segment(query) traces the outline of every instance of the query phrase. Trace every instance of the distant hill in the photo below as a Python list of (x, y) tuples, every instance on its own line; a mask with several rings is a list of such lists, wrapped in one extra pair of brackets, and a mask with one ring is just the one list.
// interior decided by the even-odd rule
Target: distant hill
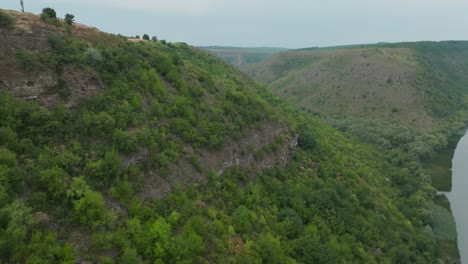
[(210, 53), (219, 57), (225, 61), (237, 67), (241, 67), (242, 65), (260, 62), (270, 57), (274, 54), (280, 52), (290, 50), (285, 48), (267, 47), (258, 47), (248, 48), (236, 47), (214, 46), (206, 46), (199, 48), (206, 50)]
[(240, 68), (259, 81), (268, 84), (269, 90), (308, 112), (339, 116), (349, 115), (360, 117), (393, 120), (419, 127), (432, 127), (436, 119), (446, 117), (463, 108), (468, 88), (468, 42), (428, 42), (345, 46), (341, 47), (302, 49), (275, 54), (266, 60), (255, 64), (244, 65)]

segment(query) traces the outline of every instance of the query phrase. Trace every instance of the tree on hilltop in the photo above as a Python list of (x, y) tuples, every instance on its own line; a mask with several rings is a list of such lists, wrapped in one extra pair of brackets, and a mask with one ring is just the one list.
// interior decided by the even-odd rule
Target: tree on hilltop
[(49, 7), (47, 7), (43, 9), (41, 15), (42, 18), (57, 19), (56, 12), (55, 10)]
[(150, 40), (150, 39), (149, 35), (145, 34), (144, 34), (142, 38), (145, 40)]
[(66, 14), (64, 19), (67, 24), (71, 26), (72, 24), (73, 26), (74, 20), (74, 15), (72, 14), (68, 14), (68, 13)]
[(71, 14), (66, 14), (65, 17), (65, 21), (68, 25), (72, 26), (73, 24), (74, 22), (75, 24), (75, 16)]

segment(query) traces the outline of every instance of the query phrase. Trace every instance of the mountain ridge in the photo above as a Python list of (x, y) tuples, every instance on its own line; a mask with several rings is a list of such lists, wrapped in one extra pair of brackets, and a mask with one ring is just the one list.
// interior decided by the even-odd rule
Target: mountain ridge
[(435, 119), (451, 114), (463, 108), (463, 86), (467, 83), (462, 72), (466, 72), (466, 64), (463, 60), (468, 45), (466, 41), (449, 41), (433, 42), (423, 41), (414, 43), (408, 42), (348, 46), (327, 48), (301, 49), (279, 53), (262, 62), (242, 66), (242, 70), (261, 82), (268, 83), (269, 90), (309, 112), (336, 115), (350, 114), (357, 117), (367, 117), (398, 121), (408, 125), (432, 127)]

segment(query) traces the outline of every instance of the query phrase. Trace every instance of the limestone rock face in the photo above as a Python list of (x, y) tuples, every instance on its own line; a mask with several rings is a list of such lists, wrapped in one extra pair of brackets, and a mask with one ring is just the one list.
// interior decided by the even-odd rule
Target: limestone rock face
[(91, 69), (85, 69), (72, 65), (65, 65), (60, 68), (60, 71), (51, 67), (37, 62), (30, 65), (22, 65), (17, 56), (17, 52), (26, 52), (28, 56), (34, 56), (37, 54), (46, 54), (52, 50), (48, 40), (49, 36), (59, 33), (64, 34), (66, 33), (64, 28), (45, 23), (36, 16), (26, 13), (11, 13), (16, 19), (15, 25), (11, 28), (0, 28), (0, 91), (6, 91), (15, 97), (27, 100), (32, 100), (36, 101), (41, 105), (47, 108), (54, 108), (58, 103), (62, 103), (68, 108), (72, 108), (85, 99), (94, 95), (105, 88), (97, 73)]
[[(28, 72), (18, 67), (9, 67), (0, 61), (0, 67), (1, 71), (0, 78), (0, 89), (9, 92), (12, 96), (23, 99), (36, 101), (41, 105), (47, 108), (52, 108), (59, 103), (64, 103), (67, 108), (72, 108), (85, 99), (104, 89), (104, 85), (95, 72), (78, 68), (75, 66), (65, 66), (63, 70), (63, 74), (59, 77), (53, 70), (45, 68)], [(62, 80), (65, 89), (68, 95), (66, 96), (60, 95), (59, 89), (59, 80)]]

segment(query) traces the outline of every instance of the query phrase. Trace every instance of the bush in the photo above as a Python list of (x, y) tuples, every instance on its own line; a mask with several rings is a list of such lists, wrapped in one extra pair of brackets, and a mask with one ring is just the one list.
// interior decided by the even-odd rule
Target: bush
[(317, 144), (317, 143), (314, 137), (311, 132), (306, 130), (301, 133), (298, 139), (298, 144), (301, 148), (306, 150), (309, 149), (313, 149)]
[(54, 9), (48, 7), (43, 9), (41, 14), (40, 16), (42, 20), (46, 22), (54, 25), (58, 27), (61, 26), (60, 22), (57, 18), (56, 13)]
[(73, 26), (74, 20), (74, 15), (70, 14), (66, 14), (64, 19), (67, 24), (71, 26), (72, 24)]
[(146, 40), (150, 40), (149, 35), (145, 34), (144, 34), (142, 38), (142, 39)]
[(17, 60), (26, 71), (30, 71), (34, 69), (37, 65), (37, 58), (31, 53), (26, 50), (18, 50), (15, 55)]
[(12, 25), (14, 23), (15, 19), (8, 14), (2, 11), (0, 11), (0, 27), (8, 27)]
[(41, 18), (45, 19), (49, 18), (50, 19), (57, 19), (56, 13), (54, 9), (48, 7), (43, 9), (41, 14)]

